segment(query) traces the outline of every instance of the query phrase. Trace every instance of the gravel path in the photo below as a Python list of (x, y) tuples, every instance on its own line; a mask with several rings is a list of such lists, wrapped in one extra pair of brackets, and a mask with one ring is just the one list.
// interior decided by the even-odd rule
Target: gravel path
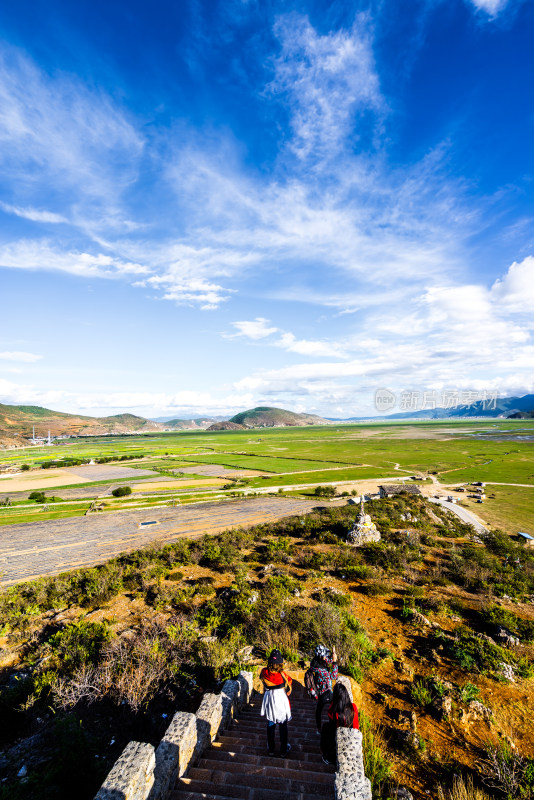
[[(162, 507), (97, 514), (84, 517), (25, 523), (0, 527), (0, 584), (7, 585), (43, 576), (56, 574), (79, 567), (99, 564), (114, 556), (157, 542), (163, 544), (174, 541), (181, 537), (191, 538), (201, 536), (207, 533), (214, 534), (231, 527), (244, 526), (273, 521), (293, 514), (308, 513), (317, 503), (316, 499), (309, 501), (293, 498), (265, 497), (214, 503), (201, 503), (176, 508)], [(140, 523), (154, 520), (159, 524), (143, 528)]]

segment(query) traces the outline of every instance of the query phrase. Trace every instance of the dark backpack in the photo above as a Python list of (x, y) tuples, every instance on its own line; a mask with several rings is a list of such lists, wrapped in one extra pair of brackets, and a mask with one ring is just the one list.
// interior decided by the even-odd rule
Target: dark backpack
[(314, 699), (318, 698), (317, 697), (317, 687), (316, 687), (314, 670), (311, 666), (305, 673), (304, 678), (304, 683), (308, 696)]

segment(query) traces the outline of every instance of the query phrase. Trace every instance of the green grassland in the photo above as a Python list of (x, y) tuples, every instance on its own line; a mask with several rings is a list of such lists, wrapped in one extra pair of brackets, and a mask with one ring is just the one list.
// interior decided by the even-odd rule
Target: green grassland
[[(389, 422), (212, 432), (199, 431), (74, 438), (60, 441), (49, 447), (4, 451), (1, 456), (2, 463), (26, 464), (37, 471), (43, 463), (63, 459), (118, 458), (127, 455), (136, 457), (119, 465), (170, 472), (185, 467), (212, 464), (228, 468), (247, 469), (267, 472), (269, 476), (249, 479), (246, 484), (249, 490), (313, 484), (399, 477), (405, 475), (434, 473), (443, 484), (453, 484), (480, 480), (489, 483), (523, 484), (534, 487), (534, 442), (522, 437), (534, 435), (534, 424), (524, 420), (455, 421), (444, 420), (426, 422)], [(494, 487), (497, 499), (477, 508), (487, 510), (502, 527), (531, 528), (534, 523), (534, 510), (529, 488), (524, 493)], [(84, 499), (49, 512), (55, 515), (84, 513), (90, 501)], [(154, 477), (140, 475), (112, 482), (137, 485)], [(80, 487), (95, 486), (95, 498), (110, 480), (76, 484)], [(206, 487), (186, 490), (192, 499), (206, 494)], [(0, 498), (9, 492), (9, 482), (0, 482)], [(45, 519), (48, 512), (29, 511), (29, 517)], [(157, 495), (171, 499), (176, 490), (169, 489)], [(2, 508), (0, 516), (2, 522), (12, 515)], [(62, 487), (55, 487), (49, 492), (61, 496)], [(206, 476), (187, 474), (187, 480)]]
[(467, 499), (461, 503), (479, 515), (491, 525), (514, 533), (522, 531), (534, 536), (534, 487), (498, 486), (486, 486), (487, 498), (481, 506), (473, 500)]

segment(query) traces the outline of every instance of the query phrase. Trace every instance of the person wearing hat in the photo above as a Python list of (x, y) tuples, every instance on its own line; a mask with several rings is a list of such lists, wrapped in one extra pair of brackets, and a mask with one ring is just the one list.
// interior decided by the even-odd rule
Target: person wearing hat
[(332, 687), (332, 681), (337, 680), (338, 674), (337, 656), (335, 647), (333, 647), (331, 655), (327, 648), (322, 643), (315, 648), (314, 657), (310, 665), (310, 671), (313, 677), (313, 682), (315, 690), (312, 695), (317, 702), (316, 713), (316, 721), (318, 733), (321, 733), (322, 719), (322, 711), (325, 706), (330, 706), (333, 698)]
[(280, 756), (284, 757), (289, 753), (291, 746), (288, 742), (288, 723), (291, 719), (291, 712), (289, 698), (292, 688), (292, 678), (283, 671), (283, 657), (279, 649), (273, 649), (268, 658), (267, 667), (263, 668), (260, 674), (260, 679), (264, 687), (264, 695), (261, 710), (261, 716), (265, 716), (267, 720), (267, 739), (269, 756), (275, 756), (275, 729), (277, 724), (279, 725), (280, 747)]

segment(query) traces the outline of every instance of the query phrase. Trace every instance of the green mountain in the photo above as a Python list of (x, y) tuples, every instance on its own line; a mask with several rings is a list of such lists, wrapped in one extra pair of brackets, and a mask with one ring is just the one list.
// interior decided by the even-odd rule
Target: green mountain
[(258, 407), (239, 413), (230, 419), (230, 422), (250, 428), (263, 427), (274, 427), (295, 426), (318, 425), (330, 424), (323, 418), (315, 415), (305, 414), (299, 414), (279, 408), (267, 407)]

